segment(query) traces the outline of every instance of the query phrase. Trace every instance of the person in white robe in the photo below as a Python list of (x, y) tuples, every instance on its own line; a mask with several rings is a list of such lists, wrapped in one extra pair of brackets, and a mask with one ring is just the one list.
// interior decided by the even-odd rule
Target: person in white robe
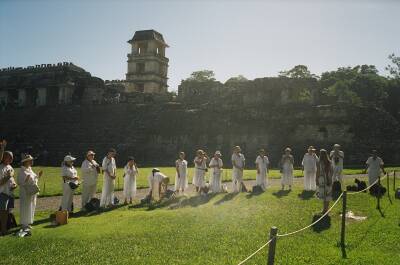
[(232, 176), (233, 192), (240, 192), (240, 190), (243, 184), (243, 175), (245, 164), (245, 158), (243, 154), (241, 153), (241, 149), (238, 145), (233, 148), (233, 153), (231, 159), (233, 168), (232, 171)]
[(127, 163), (124, 168), (124, 185), (123, 190), (124, 200), (124, 204), (127, 204), (129, 199), (129, 202), (131, 205), (133, 200), (136, 195), (136, 182), (139, 171), (138, 170), (134, 157), (129, 157)]
[(206, 153), (202, 150), (198, 150), (196, 153), (196, 156), (194, 160), (195, 169), (194, 171), (193, 184), (195, 187), (196, 192), (201, 192), (201, 190), (205, 187), (206, 183), (206, 181), (205, 177), (208, 170), (207, 165), (208, 157)]
[(113, 205), (114, 203), (114, 190), (116, 175), (116, 161), (115, 163), (116, 150), (112, 148), (113, 149), (110, 149), (106, 157), (105, 156), (102, 162), (103, 176), (103, 182), (102, 193), (100, 203), (100, 207), (109, 207)]
[(188, 175), (188, 170), (187, 166), (188, 164), (186, 160), (185, 159), (185, 155), (184, 151), (179, 153), (179, 157), (175, 162), (176, 171), (175, 186), (175, 192), (179, 193), (181, 191), (183, 194), (188, 185), (188, 178), (187, 173)]
[(216, 151), (213, 158), (211, 158), (209, 165), (209, 166), (211, 170), (211, 175), (210, 188), (213, 193), (217, 193), (222, 192), (222, 182), (223, 162), (221, 158), (222, 155), (220, 151)]
[(98, 175), (100, 172), (100, 166), (95, 160), (95, 154), (92, 150), (88, 151), (86, 155), (86, 159), (82, 162), (81, 168), (82, 182), (82, 195), (81, 199), (82, 203), (82, 208), (84, 208), (87, 203), (93, 198), (94, 198), (96, 193), (97, 187)]
[(317, 150), (312, 146), (310, 146), (304, 156), (302, 162), (303, 171), (304, 175), (304, 190), (307, 191), (315, 191), (316, 189), (316, 181), (315, 183), (317, 168), (318, 158), (315, 152)]
[(372, 151), (372, 156), (369, 157), (366, 162), (366, 170), (368, 173), (368, 177), (369, 185), (370, 185), (376, 181), (378, 179), (382, 172), (385, 174), (386, 174), (386, 172), (384, 168), (384, 164), (383, 160), (379, 157), (377, 155), (377, 151), (375, 150)]
[(255, 163), (257, 172), (256, 179), (256, 185), (259, 186), (265, 191), (267, 187), (268, 183), (269, 162), (269, 158), (266, 155), (266, 151), (263, 149), (259, 149), (259, 154), (256, 159)]
[(149, 199), (157, 200), (161, 199), (163, 194), (167, 191), (169, 182), (169, 177), (162, 173), (161, 172), (158, 168), (154, 168), (148, 177), (149, 190), (149, 194), (147, 195), (151, 198)]
[(13, 156), (12, 152), (8, 151), (0, 150), (2, 155), (4, 151), (4, 155), (1, 159), (0, 168), (0, 194), (1, 198), (0, 217), (0, 225), (1, 223), (0, 231), (0, 235), (7, 234), (7, 226), (8, 220), (9, 215), (14, 207), (14, 198), (13, 191), (17, 186), (17, 185), (14, 179), (14, 170), (11, 164), (13, 160)]
[(293, 184), (293, 180), (294, 162), (294, 158), (291, 153), (291, 148), (287, 147), (285, 150), (280, 162), (282, 176), (281, 180), (282, 190), (284, 190), (286, 185), (289, 186), (290, 191)]
[(343, 166), (344, 152), (340, 150), (341, 146), (339, 144), (335, 144), (333, 147), (333, 149), (330, 153), (330, 158), (332, 162), (333, 172), (333, 181), (339, 181), (342, 185), (343, 175)]
[(39, 178), (42, 176), (43, 172), (39, 171), (37, 175), (32, 169), (33, 162), (34, 158), (27, 154), (22, 157), (21, 162), (21, 167), (18, 173), (17, 182), (20, 188), (19, 192), (20, 198), (20, 222), (22, 229), (30, 228), (34, 221), (35, 210), (36, 206), (37, 194), (32, 194), (28, 186), (34, 185), (38, 185)]
[(73, 196), (76, 188), (79, 184), (79, 177), (77, 173), (77, 171), (73, 165), (73, 164), (76, 159), (70, 155), (68, 155), (64, 157), (64, 158), (61, 169), (61, 174), (63, 182), (62, 185), (63, 189), (63, 193), (61, 203), (61, 210), (64, 211), (72, 212)]

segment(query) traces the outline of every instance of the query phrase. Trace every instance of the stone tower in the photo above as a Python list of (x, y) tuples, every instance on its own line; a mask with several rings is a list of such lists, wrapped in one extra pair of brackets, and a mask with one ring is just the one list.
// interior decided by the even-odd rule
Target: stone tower
[(167, 72), (169, 59), (165, 57), (165, 48), (169, 47), (164, 40), (163, 35), (154, 30), (144, 30), (142, 31), (136, 31), (132, 39), (127, 42), (131, 44), (131, 53), (127, 55), (128, 59), (128, 68), (126, 76), (126, 87), (128, 92), (132, 92), (134, 91), (148, 93), (163, 93), (167, 92)]

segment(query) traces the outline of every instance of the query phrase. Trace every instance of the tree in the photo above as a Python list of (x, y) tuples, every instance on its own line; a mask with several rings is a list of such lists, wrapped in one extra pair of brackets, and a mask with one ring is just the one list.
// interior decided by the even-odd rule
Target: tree
[(399, 79), (400, 77), (400, 57), (394, 55), (396, 54), (393, 53), (388, 56), (388, 59), (390, 59), (392, 64), (390, 64), (385, 68), (390, 74), (392, 78)]
[(244, 82), (248, 81), (248, 79), (242, 75), (237, 75), (239, 76), (229, 78), (225, 83), (225, 84), (232, 83)]
[(201, 71), (196, 71), (192, 73), (190, 77), (185, 80), (192, 81), (204, 82), (209, 81), (216, 81), (215, 76), (215, 75), (214, 71), (210, 70), (199, 70)]
[(280, 71), (279, 74), (280, 77), (297, 78), (317, 78), (317, 76), (313, 74), (308, 70), (307, 66), (303, 65), (297, 65), (292, 68), (292, 69), (285, 71)]

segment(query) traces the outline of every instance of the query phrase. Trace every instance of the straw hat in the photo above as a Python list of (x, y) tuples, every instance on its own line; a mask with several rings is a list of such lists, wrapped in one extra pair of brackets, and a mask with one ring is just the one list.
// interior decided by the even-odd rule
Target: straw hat
[(312, 150), (310, 151), (315, 151), (316, 149), (315, 150), (314, 146), (309, 146), (308, 149), (308, 151)]
[(286, 147), (284, 151), (287, 152), (291, 152), (292, 151), (291, 148), (287, 147), (287, 149)]
[(87, 156), (92, 155), (96, 155), (94, 154), (96, 153), (91, 150), (89, 150), (86, 155)]
[(338, 144), (334, 144), (333, 147), (335, 148), (339, 148), (342, 147)]
[(77, 159), (71, 156), (72, 155), (68, 155), (64, 157), (64, 162), (72, 162), (76, 160)]
[(241, 150), (240, 146), (236, 146), (232, 149), (239, 151), (241, 151)]
[(34, 159), (31, 155), (27, 154), (25, 154), (22, 156), (21, 163), (23, 163), (29, 161), (33, 161)]
[(153, 173), (158, 172), (160, 172), (160, 169), (156, 168), (153, 168), (152, 171)]
[(2, 155), (8, 155), (12, 158), (10, 159), (14, 159), (13, 153), (10, 151), (4, 151), (4, 154)]
[(216, 155), (222, 156), (221, 152), (218, 150), (215, 152), (215, 156)]

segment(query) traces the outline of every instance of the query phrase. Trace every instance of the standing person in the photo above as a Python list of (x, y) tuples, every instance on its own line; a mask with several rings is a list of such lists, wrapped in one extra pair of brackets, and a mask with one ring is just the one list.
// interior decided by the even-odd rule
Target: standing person
[(83, 181), (82, 186), (82, 208), (84, 208), (87, 203), (93, 198), (95, 197), (97, 186), (98, 175), (100, 172), (100, 166), (95, 160), (95, 154), (93, 151), (89, 150), (86, 155), (86, 159), (82, 162), (81, 168), (81, 172)]
[(212, 170), (211, 175), (211, 187), (210, 187), (212, 192), (214, 193), (218, 193), (222, 191), (222, 180), (223, 162), (221, 158), (222, 155), (220, 151), (216, 151), (213, 158), (210, 161), (209, 166)]
[(124, 168), (124, 185), (123, 189), (124, 199), (124, 204), (127, 204), (129, 199), (129, 203), (132, 204), (133, 199), (136, 195), (136, 179), (139, 172), (136, 164), (135, 161), (134, 156), (133, 158), (132, 156), (128, 158), (128, 161)]
[(338, 144), (334, 144), (333, 149), (330, 153), (330, 159), (332, 163), (333, 171), (333, 180), (342, 183), (342, 181), (343, 175), (342, 177), (343, 166), (344, 152), (340, 150), (341, 146)]
[(101, 198), (100, 203), (100, 207), (108, 207), (113, 205), (113, 203), (114, 195), (113, 195), (116, 176), (116, 161), (115, 163), (116, 150), (112, 148), (108, 151), (106, 158), (105, 156), (102, 162), (102, 168), (104, 173), (103, 180), (103, 185)]
[(1, 150), (2, 154), (4, 154), (2, 157), (0, 167), (0, 202), (1, 200), (0, 207), (0, 225), (1, 223), (0, 232), (0, 236), (6, 233), (8, 229), (7, 227), (9, 215), (14, 207), (14, 198), (13, 191), (17, 186), (17, 185), (14, 179), (14, 170), (11, 164), (13, 160), (13, 156), (12, 152), (8, 151)]
[(267, 187), (268, 183), (268, 174), (269, 170), (268, 168), (269, 164), (269, 160), (264, 149), (259, 149), (259, 154), (256, 159), (255, 163), (257, 171), (256, 180), (256, 185), (261, 187), (261, 189), (265, 191)]
[(39, 170), (38, 174), (34, 173), (32, 169), (33, 161), (33, 157), (27, 154), (22, 157), (21, 162), (21, 167), (18, 174), (17, 181), (20, 188), (20, 222), (22, 229), (30, 229), (32, 224), (33, 224), (36, 204), (37, 194), (33, 194), (29, 186), (37, 186), (39, 178), (42, 176), (43, 172)]
[(68, 156), (65, 156), (63, 161), (61, 171), (61, 175), (63, 179), (63, 192), (61, 204), (61, 210), (67, 210), (67, 211), (72, 213), (73, 209), (72, 208), (74, 191), (79, 185), (79, 177), (77, 173), (77, 171), (73, 165), (73, 164), (76, 159), (70, 155), (66, 155)]
[(285, 185), (288, 185), (290, 190), (293, 183), (293, 174), (294, 158), (291, 154), (291, 148), (287, 147), (285, 150), (280, 162), (281, 168), (282, 177), (281, 181), (282, 189), (283, 191), (285, 187)]
[(233, 168), (232, 173), (233, 192), (240, 192), (240, 190), (243, 184), (243, 173), (245, 165), (245, 159), (244, 155), (241, 153), (241, 149), (240, 146), (235, 146), (233, 150), (233, 153), (231, 159)]
[(330, 159), (326, 150), (321, 148), (320, 152), (320, 156), (317, 168), (316, 180), (316, 184), (318, 188), (317, 193), (317, 197), (323, 200), (323, 209), (322, 214), (326, 213), (329, 207), (329, 203), (332, 199), (333, 170), (332, 163)]
[(185, 189), (186, 189), (188, 185), (187, 170), (187, 162), (185, 159), (185, 153), (180, 151), (178, 160), (175, 161), (176, 171), (175, 186), (175, 190), (178, 194), (181, 191), (183, 194)]
[(201, 192), (201, 190), (205, 187), (206, 183), (205, 178), (206, 172), (208, 171), (207, 166), (207, 162), (208, 158), (206, 154), (203, 150), (197, 150), (195, 160), (194, 158), (195, 171), (193, 179), (193, 184), (195, 187), (196, 192)]
[(376, 150), (372, 150), (372, 156), (370, 156), (366, 162), (366, 170), (368, 173), (368, 177), (369, 185), (370, 185), (376, 181), (379, 177), (381, 173), (381, 170), (385, 175), (386, 173), (384, 167), (384, 163), (382, 159), (381, 158), (377, 156), (377, 152)]
[(315, 152), (317, 150), (312, 146), (310, 146), (304, 156), (302, 162), (303, 169), (304, 175), (304, 190), (307, 191), (315, 191), (316, 189), (316, 181), (315, 183), (317, 167), (318, 159), (318, 158)]

